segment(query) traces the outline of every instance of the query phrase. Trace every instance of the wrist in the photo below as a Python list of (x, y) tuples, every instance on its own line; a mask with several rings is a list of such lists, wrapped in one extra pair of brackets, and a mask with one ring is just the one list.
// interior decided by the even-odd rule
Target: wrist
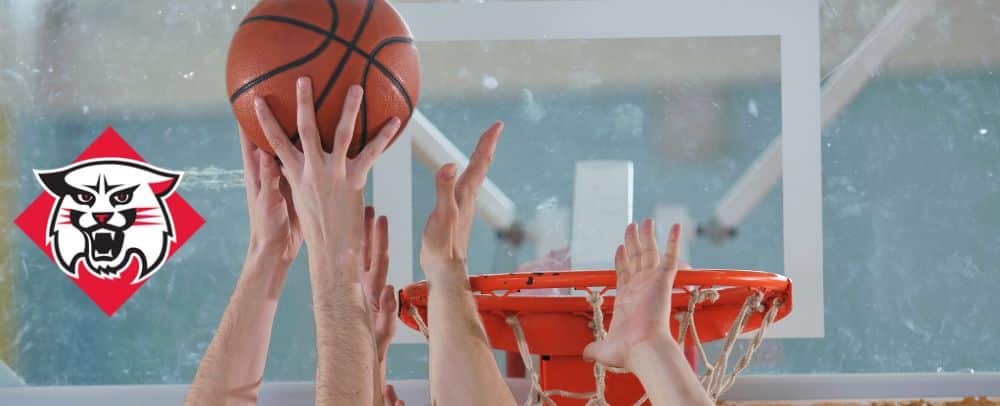
[(271, 268), (280, 268), (285, 269), (289, 268), (294, 259), (284, 248), (287, 245), (280, 241), (263, 241), (251, 236), (246, 257), (248, 264), (259, 264)]
[(471, 285), (468, 276), (463, 272), (446, 272), (428, 273), (427, 276), (428, 288), (431, 293), (436, 292), (447, 292), (464, 291), (471, 292)]
[(285, 275), (290, 267), (292, 260), (285, 258), (282, 254), (274, 252), (271, 250), (251, 246), (246, 256), (241, 278), (254, 278), (257, 276), (267, 276), (262, 279), (270, 279), (275, 275)]
[(259, 310), (266, 309), (272, 312), (276, 308), (278, 300), (286, 278), (290, 264), (276, 259), (272, 256), (266, 255), (260, 256), (248, 253), (242, 271), (239, 276), (231, 302), (238, 302), (249, 300), (249, 305)]
[(685, 363), (687, 362), (684, 354), (674, 338), (667, 332), (657, 333), (631, 346), (626, 355), (626, 366), (630, 371), (634, 371), (643, 363), (651, 359), (666, 357), (670, 359), (678, 359)]
[(341, 249), (334, 245), (329, 245), (324, 247), (310, 246), (308, 254), (308, 266), (310, 275), (315, 285), (328, 286), (345, 283), (360, 282), (359, 276), (362, 265), (360, 255), (348, 250)]

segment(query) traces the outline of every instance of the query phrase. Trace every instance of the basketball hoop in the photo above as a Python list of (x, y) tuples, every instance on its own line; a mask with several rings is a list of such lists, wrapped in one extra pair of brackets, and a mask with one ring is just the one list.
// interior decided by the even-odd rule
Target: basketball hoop
[[(532, 384), (528, 404), (568, 405), (641, 404), (647, 399), (641, 385), (635, 377), (620, 370), (584, 361), (581, 355), (586, 344), (603, 339), (610, 324), (615, 295), (608, 295), (616, 285), (615, 271), (569, 271), (557, 272), (501, 274), (471, 276), (469, 280), (490, 345), (497, 349), (521, 353)], [(745, 369), (770, 325), (790, 313), (792, 305), (791, 281), (783, 276), (765, 272), (734, 270), (680, 270), (676, 276), (672, 297), (671, 332), (683, 348), (685, 340), (694, 345), (705, 369), (701, 382), (714, 401), (731, 386), (736, 376)], [(424, 281), (407, 286), (400, 291), (400, 317), (403, 322), (427, 336), (428, 284)], [(739, 334), (754, 332), (744, 355), (729, 369), (729, 356)], [(520, 291), (549, 288), (568, 288), (583, 295), (550, 296), (524, 296), (511, 294)], [(710, 362), (701, 343), (725, 339), (720, 355), (715, 362)], [(539, 372), (535, 373), (530, 353), (541, 356)]]

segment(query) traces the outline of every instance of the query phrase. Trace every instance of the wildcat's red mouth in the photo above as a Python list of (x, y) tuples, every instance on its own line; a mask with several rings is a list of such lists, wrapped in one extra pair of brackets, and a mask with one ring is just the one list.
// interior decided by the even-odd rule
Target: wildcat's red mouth
[(122, 250), (124, 239), (124, 232), (106, 228), (98, 228), (86, 233), (91, 241), (90, 248), (90, 255), (93, 260), (112, 260), (118, 256)]

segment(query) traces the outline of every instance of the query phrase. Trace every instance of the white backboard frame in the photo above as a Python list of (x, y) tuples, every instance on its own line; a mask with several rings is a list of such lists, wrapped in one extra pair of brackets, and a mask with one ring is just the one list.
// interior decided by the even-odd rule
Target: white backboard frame
[[(821, 168), (819, 4), (817, 0), (769, 0), (765, 2), (657, 0), (653, 1), (530, 1), (520, 2), (399, 4), (397, 8), (408, 22), (418, 42), (460, 41), (699, 37), (776, 36), (780, 42), (783, 201), (784, 272), (794, 283), (794, 312), (768, 332), (769, 338), (818, 338), (824, 335)], [(412, 202), (410, 160), (382, 159), (376, 166), (374, 204), (390, 217), (397, 230), (414, 223), (411, 206), (400, 202)], [(392, 241), (390, 279), (401, 286), (412, 281), (414, 248), (411, 237), (408, 241)], [(403, 327), (396, 343), (423, 342), (423, 338)]]

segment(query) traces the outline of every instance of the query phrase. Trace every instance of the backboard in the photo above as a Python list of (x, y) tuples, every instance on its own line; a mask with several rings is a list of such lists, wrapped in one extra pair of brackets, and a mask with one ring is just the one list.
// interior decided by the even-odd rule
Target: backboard
[[(413, 151), (397, 148), (375, 168), (373, 195), (376, 205), (399, 226), (413, 225), (414, 235), (394, 235), (392, 258), (404, 258), (394, 263), (390, 278), (398, 285), (422, 278), (409, 262), (433, 198), (432, 169), (471, 151), (482, 129), (494, 120), (505, 120), (506, 130), (481, 203), (482, 223), (470, 253), (473, 273), (510, 272), (555, 250), (565, 250), (566, 265), (579, 269), (608, 268), (625, 223), (656, 216), (663, 230), (676, 220), (688, 227), (689, 261), (699, 266), (757, 269), (786, 274), (796, 282), (796, 312), (772, 331), (770, 337), (819, 337), (823, 336), (822, 241), (820, 190), (818, 58), (816, 4), (783, 2), (781, 15), (750, 7), (732, 15), (751, 15), (755, 18), (707, 18), (696, 25), (689, 22), (733, 6), (724, 2), (646, 3), (639, 9), (595, 2), (497, 3), (481, 6), (454, 4), (422, 4), (401, 7), (420, 41), (425, 74), (421, 115), (407, 130)], [(747, 179), (763, 169), (774, 173), (771, 183), (755, 184)], [(399, 342), (423, 341), (417, 334), (403, 333)], [(512, 228), (525, 240), (510, 240)], [(520, 21), (515, 27), (502, 21)]]

